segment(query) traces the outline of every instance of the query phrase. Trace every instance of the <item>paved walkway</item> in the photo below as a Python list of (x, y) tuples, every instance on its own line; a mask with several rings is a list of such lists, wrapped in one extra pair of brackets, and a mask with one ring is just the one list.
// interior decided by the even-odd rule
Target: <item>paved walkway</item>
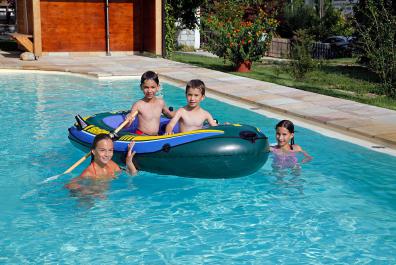
[(184, 86), (186, 82), (192, 79), (202, 79), (210, 91), (221, 96), (252, 104), (255, 108), (259, 108), (305, 120), (313, 124), (378, 144), (396, 150), (396, 111), (389, 110), (350, 101), (298, 90), (288, 87), (242, 77), (159, 58), (152, 58), (134, 55), (121, 55), (114, 54), (110, 57), (102, 56), (73, 55), (67, 56), (46, 56), (37, 61), (21, 61), (17, 56), (0, 52), (0, 69), (18, 69), (58, 71), (85, 74), (98, 77), (123, 76), (140, 76), (145, 70), (153, 70), (159, 73), (161, 77), (178, 83)]

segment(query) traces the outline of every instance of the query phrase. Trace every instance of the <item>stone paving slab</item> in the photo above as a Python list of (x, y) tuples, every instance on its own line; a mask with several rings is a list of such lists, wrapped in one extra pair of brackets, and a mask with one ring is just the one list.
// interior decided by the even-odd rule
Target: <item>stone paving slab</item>
[(0, 51), (0, 69), (38, 70), (67, 72), (84, 74), (96, 77), (129, 76), (136, 76), (140, 77), (142, 73), (148, 70), (153, 70), (159, 73), (161, 77), (179, 83), (182, 87), (191, 79), (202, 79), (210, 91), (220, 96), (251, 104), (256, 108), (267, 110), (281, 114), (286, 114), (291, 117), (302, 118), (309, 122), (319, 126), (371, 141), (396, 150), (396, 111), (367, 105), (343, 99), (339, 99), (266, 82), (247, 78), (159, 58), (153, 58), (136, 55), (117, 54), (112, 56), (94, 56), (87, 54), (51, 54), (51, 56), (45, 56), (36, 61), (20, 61), (16, 54), (10, 54)]

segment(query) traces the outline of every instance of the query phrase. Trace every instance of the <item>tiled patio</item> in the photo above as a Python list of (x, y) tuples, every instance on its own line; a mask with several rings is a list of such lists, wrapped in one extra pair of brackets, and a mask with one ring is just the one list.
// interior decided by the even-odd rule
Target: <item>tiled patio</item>
[(202, 79), (212, 93), (246, 103), (263, 109), (301, 119), (313, 124), (381, 145), (396, 150), (396, 111), (389, 110), (341, 99), (334, 98), (261, 81), (246, 78), (159, 58), (152, 58), (134, 55), (116, 54), (112, 56), (89, 56), (85, 55), (51, 56), (42, 57), (37, 61), (20, 61), (19, 57), (0, 52), (0, 69), (9, 69), (57, 71), (84, 74), (96, 77), (125, 76), (140, 76), (145, 70), (153, 70), (159, 73), (161, 77), (184, 85), (189, 79)]

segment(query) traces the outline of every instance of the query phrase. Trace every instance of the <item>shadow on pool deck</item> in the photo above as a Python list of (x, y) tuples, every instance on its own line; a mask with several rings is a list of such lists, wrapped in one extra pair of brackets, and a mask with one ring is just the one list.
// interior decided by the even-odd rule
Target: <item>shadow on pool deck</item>
[(313, 124), (365, 140), (396, 150), (396, 111), (386, 109), (346, 100), (317, 94), (271, 83), (247, 78), (159, 58), (151, 58), (143, 56), (119, 54), (115, 53), (111, 56), (82, 54), (57, 54), (45, 56), (36, 61), (22, 61), (14, 56), (9, 55), (5, 52), (0, 52), (0, 69), (34, 70), (57, 71), (84, 74), (100, 78), (116, 76), (139, 76), (147, 70), (153, 70), (159, 73), (161, 77), (177, 83), (184, 86), (186, 82), (192, 79), (202, 79), (207, 86), (209, 91), (221, 96), (240, 101), (273, 112), (306, 121)]

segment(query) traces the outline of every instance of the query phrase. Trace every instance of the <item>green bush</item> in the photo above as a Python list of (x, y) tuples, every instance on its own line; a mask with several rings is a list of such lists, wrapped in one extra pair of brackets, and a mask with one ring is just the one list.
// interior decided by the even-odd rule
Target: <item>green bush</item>
[(361, 61), (364, 61), (370, 69), (378, 75), (382, 82), (383, 86), (383, 93), (388, 96), (396, 99), (396, 11), (394, 6), (392, 10), (392, 1), (386, 0), (380, 0), (376, 1), (368, 0), (357, 5), (357, 12), (356, 21), (358, 37), (358, 43)]
[(165, 5), (165, 48), (166, 52), (165, 57), (170, 58), (174, 52), (175, 48), (175, 41), (176, 35), (175, 37), (176, 31), (175, 18), (173, 15), (173, 9), (171, 5), (167, 3)]
[(298, 30), (295, 34), (295, 38), (292, 44), (291, 55), (290, 70), (291, 74), (295, 79), (299, 80), (303, 79), (308, 72), (312, 71), (315, 67), (315, 62), (311, 56), (311, 45), (313, 41), (313, 37), (308, 34), (306, 30)]

